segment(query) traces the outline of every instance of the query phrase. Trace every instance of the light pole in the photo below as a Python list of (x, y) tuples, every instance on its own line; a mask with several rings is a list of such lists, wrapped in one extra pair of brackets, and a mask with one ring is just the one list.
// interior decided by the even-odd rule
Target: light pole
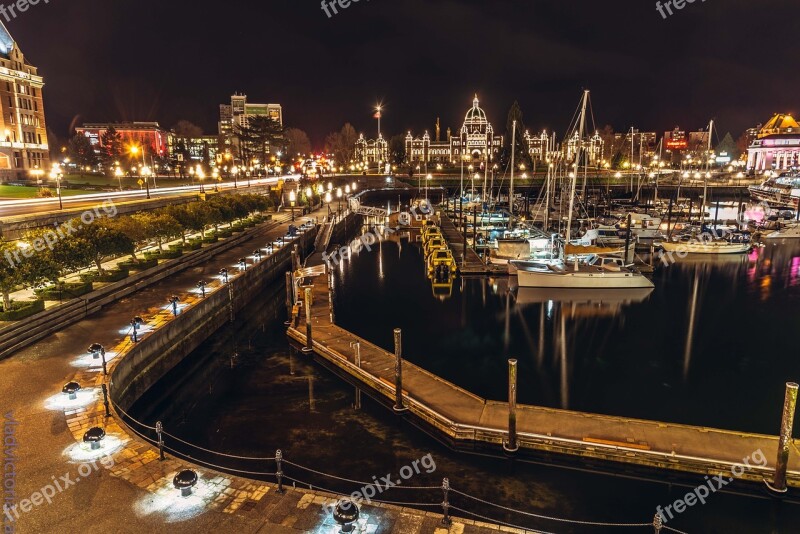
[(342, 190), (341, 188), (337, 188), (336, 194), (337, 198), (337, 212), (338, 216), (341, 216), (341, 206)]
[(239, 170), (238, 168), (235, 164), (231, 169), (231, 174), (233, 175), (234, 179), (234, 188), (238, 190), (238, 184), (237, 177)]
[(330, 191), (328, 191), (325, 195), (325, 199), (326, 205), (328, 209), (328, 218), (330, 221), (331, 215), (330, 203), (332, 202), (332, 196)]
[(428, 200), (429, 194), (428, 196), (429, 185), (429, 181), (432, 180), (432, 176), (431, 174), (427, 174), (426, 179), (426, 186), (425, 190), (426, 194), (426, 200)]
[(296, 199), (296, 195), (295, 191), (290, 191), (289, 196), (290, 205), (291, 211), (291, 221), (294, 222), (295, 220), (294, 210)]
[[(140, 174), (145, 182), (146, 190), (146, 198), (149, 199), (151, 198), (149, 188), (149, 183), (146, 174), (147, 167), (146, 167), (144, 151), (142, 146), (142, 165)], [(135, 157), (139, 155), (140, 147), (134, 145), (130, 147), (130, 153)]]
[(119, 182), (120, 193), (121, 192), (123, 191), (121, 179), (124, 174), (122, 170), (118, 165), (115, 170), (115, 175)]
[(51, 179), (56, 179), (57, 194), (59, 201), (59, 209), (63, 211), (63, 204), (61, 190), (61, 182), (63, 175), (61, 171), (61, 167), (57, 164), (54, 164), (51, 171), (50, 175)]

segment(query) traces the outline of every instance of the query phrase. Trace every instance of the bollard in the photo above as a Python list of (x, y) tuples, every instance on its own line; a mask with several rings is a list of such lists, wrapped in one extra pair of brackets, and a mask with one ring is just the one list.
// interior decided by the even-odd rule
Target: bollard
[(284, 494), (283, 484), (282, 457), (282, 452), (280, 449), (276, 451), (276, 456), (275, 456), (277, 467), (276, 472), (276, 476), (278, 487), (277, 492), (280, 494)]
[(450, 526), (451, 522), (449, 515), (449, 493), (450, 487), (448, 478), (444, 478), (442, 486), (443, 492), (443, 503), (442, 501), (443, 515), (442, 524), (446, 526)]
[(508, 441), (503, 443), (504, 450), (508, 452), (516, 452), (518, 448), (516, 432), (516, 408), (517, 386), (517, 359), (508, 359), (509, 371), (509, 406)]
[(283, 323), (287, 326), (291, 325), (291, 321), (293, 304), (292, 279), (292, 272), (286, 272), (286, 296), (287, 316), (287, 320)]
[(105, 350), (100, 351), (101, 356), (102, 366), (104, 376), (108, 376), (107, 365), (107, 363), (105, 355)]
[(105, 417), (110, 417), (110, 412), (108, 388), (106, 384), (102, 384), (101, 387), (104, 399), (103, 402), (105, 409)]
[(306, 319), (306, 346), (302, 348), (302, 352), (307, 353), (313, 352), (312, 325), (312, 308), (311, 304), (312, 296), (312, 288), (306, 286), (305, 291), (305, 299), (304, 303)]
[(164, 442), (162, 432), (163, 434), (163, 425), (160, 421), (156, 423), (156, 430), (158, 442), (159, 452), (159, 461), (165, 461), (164, 448)]
[(772, 484), (767, 483), (768, 487), (772, 490), (779, 493), (787, 493), (786, 478), (790, 448), (792, 441), (792, 432), (797, 401), (798, 393), (798, 383), (786, 383), (785, 398), (781, 422), (781, 426), (777, 460), (776, 465), (774, 479)]
[(395, 364), (395, 394), (396, 400), (394, 408), (394, 411), (399, 413), (407, 411), (403, 404), (402, 381), (402, 356), (401, 333), (401, 329), (397, 328), (394, 331), (394, 340), (396, 361)]
[(663, 527), (663, 520), (661, 516), (662, 515), (656, 514), (653, 521), (653, 525), (655, 534), (659, 534), (661, 531)]

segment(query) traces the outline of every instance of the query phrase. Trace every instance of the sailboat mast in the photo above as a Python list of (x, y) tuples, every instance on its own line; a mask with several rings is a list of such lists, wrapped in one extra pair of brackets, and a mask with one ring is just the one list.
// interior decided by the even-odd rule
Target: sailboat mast
[(701, 211), (701, 228), (704, 221), (705, 215), (707, 195), (708, 179), (709, 170), (710, 158), (712, 143), (712, 139), (714, 123), (713, 118), (709, 124), (709, 132), (708, 147), (706, 157), (706, 171), (704, 174), (704, 182), (703, 199)]
[(511, 156), (511, 169), (510, 176), (509, 199), (510, 214), (509, 221), (509, 228), (513, 228), (514, 202), (514, 179), (515, 157), (515, 146), (516, 126), (517, 122), (515, 119), (512, 123)]
[[(577, 176), (577, 172), (573, 172), (572, 175), (567, 226), (565, 237), (565, 249), (571, 238), (572, 215), (573, 214), (576, 190)], [(582, 109), (580, 117), (578, 159), (580, 156), (580, 142), (582, 141), (584, 133), (586, 112), (589, 94), (589, 90), (585, 90), (582, 105)]]

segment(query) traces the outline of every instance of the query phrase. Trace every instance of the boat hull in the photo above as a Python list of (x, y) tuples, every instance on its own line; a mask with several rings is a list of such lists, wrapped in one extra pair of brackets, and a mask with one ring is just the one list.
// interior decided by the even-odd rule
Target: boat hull
[(519, 286), (525, 288), (545, 288), (602, 289), (629, 289), (654, 288), (654, 283), (639, 273), (605, 271), (601, 269), (594, 271), (579, 270), (575, 271), (565, 270), (560, 272), (552, 269), (532, 270), (519, 269), (517, 273)]
[(753, 246), (748, 243), (727, 243), (711, 242), (707, 243), (697, 242), (665, 242), (660, 245), (667, 252), (673, 252), (695, 254), (706, 254), (710, 255), (729, 254), (743, 254), (749, 252)]

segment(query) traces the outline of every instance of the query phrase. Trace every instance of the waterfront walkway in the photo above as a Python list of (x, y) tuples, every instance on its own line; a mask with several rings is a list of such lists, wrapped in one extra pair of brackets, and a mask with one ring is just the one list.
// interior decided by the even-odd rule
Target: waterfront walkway
[[(676, 424), (521, 405), (516, 408), (519, 447), (543, 453), (553, 453), (662, 470), (672, 470), (711, 476), (731, 477), (731, 469), (760, 449), (769, 461), (767, 466), (750, 466), (739, 478), (758, 483), (773, 477), (778, 445), (778, 437)], [(508, 437), (509, 403), (483, 399), (409, 362), (403, 361), (402, 384), (406, 408), (454, 441), (469, 444), (477, 442), (500, 447)], [(326, 277), (319, 276), (313, 280), (312, 335), (314, 352), (395, 404), (395, 355), (333, 324)], [(800, 488), (800, 456), (794, 447), (789, 458), (788, 486)], [(306, 344), (305, 326), (303, 322), (296, 328), (289, 328), (288, 335), (300, 343)], [(360, 343), (361, 364), (356, 366), (353, 344)]]
[[(286, 233), (288, 222), (277, 224), (263, 224), (249, 232), (251, 239), (200, 266), (187, 269), (104, 308), (103, 310), (0, 362), (0, 387), (3, 393), (0, 407), (7, 432), (4, 457), (6, 480), (13, 480), (14, 500), (18, 506), (31, 507), (14, 522), (12, 532), (27, 533), (56, 532), (169, 532), (173, 533), (222, 532), (277, 534), (305, 532), (332, 534), (338, 530), (322, 505), (335, 498), (331, 494), (287, 487), (285, 495), (278, 494), (274, 484), (253, 481), (194, 466), (169, 456), (162, 463), (154, 446), (135, 436), (115, 413), (106, 419), (100, 391), (103, 377), (99, 364), (86, 354), (88, 345), (97, 342), (108, 348), (109, 372), (130, 346), (126, 328), (132, 316), (142, 315), (148, 329), (157, 329), (173, 319), (166, 298), (178, 293), (182, 306), (191, 306), (200, 298), (194, 285), (200, 278), (211, 282), (206, 291), (220, 290), (219, 269), (227, 266), (234, 277), (238, 258)], [(443, 534), (447, 533), (482, 534), (499, 531), (497, 526), (456, 519), (450, 528), (441, 528), (441, 515), (395, 506), (363, 506), (357, 533)], [(99, 461), (87, 476), (78, 476), (83, 465), (79, 457), (87, 451), (80, 442), (86, 429), (98, 425), (106, 429), (107, 436), (121, 445), (111, 456), (114, 464), (108, 469)], [(192, 467), (200, 474), (203, 491), (188, 499), (181, 499), (171, 484), (175, 472)], [(89, 398), (86, 405), (63, 403), (62, 386), (71, 379), (80, 382)], [(66, 476), (77, 482), (55, 495), (49, 504), (36, 495), (42, 488)], [(24, 499), (33, 499), (34, 505), (23, 503)]]
[(453, 221), (442, 211), (440, 224), (441, 230), (452, 252), (454, 257), (460, 266), (460, 272), (462, 275), (487, 274), (490, 270), (473, 248), (467, 247), (465, 252), (464, 234), (457, 229)]

